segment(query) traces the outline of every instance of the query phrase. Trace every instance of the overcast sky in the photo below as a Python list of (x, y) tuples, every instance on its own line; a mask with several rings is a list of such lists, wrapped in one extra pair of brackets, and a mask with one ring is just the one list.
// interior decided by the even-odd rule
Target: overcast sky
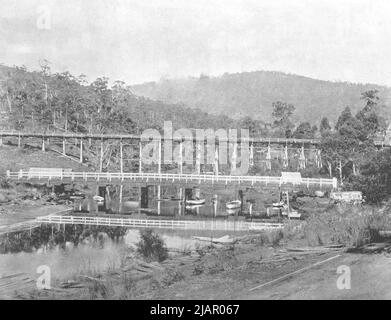
[(0, 62), (9, 65), (23, 65), (35, 69), (43, 58), (49, 60), (54, 71), (69, 71), (77, 75), (83, 73), (91, 80), (102, 75), (107, 76), (112, 80), (122, 80), (130, 84), (158, 80), (163, 77), (198, 76), (202, 73), (211, 75), (256, 70), (273, 70), (299, 74), (320, 79), (385, 84), (391, 86), (391, 1), (387, 0), (294, 0), (241, 0), (123, 0), (0, 0)]

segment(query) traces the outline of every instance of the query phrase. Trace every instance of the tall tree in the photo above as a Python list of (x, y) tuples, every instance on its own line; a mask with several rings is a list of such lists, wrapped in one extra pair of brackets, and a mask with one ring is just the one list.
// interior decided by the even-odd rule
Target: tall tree
[(291, 136), (294, 125), (291, 118), (295, 110), (295, 109), (294, 105), (279, 101), (272, 103), (273, 110), (272, 115), (274, 119), (273, 125), (283, 133), (285, 137), (289, 138)]
[(254, 137), (260, 134), (261, 134), (261, 127), (260, 122), (248, 116), (246, 116), (239, 121), (240, 128), (246, 129), (250, 130), (249, 131), (250, 136)]
[(342, 112), (340, 116), (339, 116), (335, 126), (335, 129), (338, 130), (346, 123), (349, 121), (350, 121), (354, 118), (353, 117), (351, 110), (349, 106), (347, 106)]
[(365, 107), (357, 113), (356, 118), (361, 122), (363, 126), (363, 130), (365, 130), (365, 133), (368, 138), (374, 135), (381, 127), (382, 121), (380, 116), (379, 116), (377, 108), (379, 100), (378, 94), (378, 90), (370, 90), (362, 93), (361, 99), (365, 101)]
[(293, 134), (293, 137), (299, 139), (309, 139), (314, 138), (315, 131), (317, 130), (316, 125), (315, 127), (311, 127), (311, 124), (308, 122), (302, 122), (304, 123), (300, 123), (296, 129)]
[(325, 133), (329, 132), (331, 129), (331, 125), (330, 127), (329, 121), (327, 117), (323, 117), (321, 120), (320, 124), (320, 128), (319, 129), (321, 134), (323, 135)]

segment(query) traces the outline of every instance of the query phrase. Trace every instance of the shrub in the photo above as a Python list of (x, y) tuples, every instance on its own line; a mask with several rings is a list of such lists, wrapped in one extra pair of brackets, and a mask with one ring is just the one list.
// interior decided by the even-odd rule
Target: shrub
[(161, 280), (162, 285), (167, 287), (175, 283), (184, 279), (184, 274), (179, 271), (173, 268), (170, 268), (166, 270)]
[(168, 251), (164, 242), (159, 235), (154, 232), (154, 231), (150, 229), (146, 229), (141, 231), (141, 240), (137, 244), (137, 252), (141, 254), (146, 260), (151, 261), (157, 261), (161, 262), (168, 258)]
[(220, 272), (229, 271), (237, 267), (239, 263), (234, 251), (230, 248), (226, 248), (226, 250), (222, 250), (211, 252), (213, 253), (203, 258), (200, 262), (195, 265), (195, 269), (193, 270), (193, 274), (199, 274), (204, 272), (208, 274), (215, 274)]
[(272, 231), (267, 233), (268, 241), (272, 246), (279, 246), (281, 240), (283, 239), (284, 235), (282, 231), (280, 230), (276, 230), (278, 231)]
[(88, 288), (89, 296), (91, 300), (99, 299), (100, 298), (107, 299), (109, 295), (109, 290), (105, 283), (98, 281), (94, 280), (89, 282), (87, 288)]
[(0, 188), (7, 189), (11, 188), (12, 186), (10, 182), (10, 181), (5, 178), (0, 178)]
[(128, 275), (124, 272), (121, 277), (121, 289), (119, 297), (119, 299), (126, 300), (128, 299), (132, 299), (134, 296), (136, 288), (136, 283), (132, 278), (132, 277)]
[(367, 207), (362, 208), (358, 207), (346, 207), (324, 212), (321, 214), (312, 214), (307, 220), (304, 229), (304, 234), (310, 245), (335, 244), (340, 244), (354, 246), (360, 246), (364, 244), (381, 240), (378, 231), (391, 228), (391, 220), (386, 211), (376, 211)]

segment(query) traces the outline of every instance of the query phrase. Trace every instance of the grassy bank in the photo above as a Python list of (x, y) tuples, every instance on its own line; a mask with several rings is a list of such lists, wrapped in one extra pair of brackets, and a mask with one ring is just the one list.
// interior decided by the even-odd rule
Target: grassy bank
[(293, 228), (288, 224), (284, 231), (284, 237), (290, 240), (295, 239), (301, 239), (311, 246), (337, 244), (341, 244), (347, 246), (353, 246), (357, 247), (371, 242), (382, 241), (379, 231), (386, 230), (391, 230), (391, 218), (387, 207), (380, 208), (369, 206), (334, 206), (322, 212), (311, 213), (300, 228)]

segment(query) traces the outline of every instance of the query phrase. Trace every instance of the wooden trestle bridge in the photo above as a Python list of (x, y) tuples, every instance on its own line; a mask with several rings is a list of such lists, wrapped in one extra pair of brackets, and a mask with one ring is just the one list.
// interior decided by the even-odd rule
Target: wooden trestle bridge
[[(302, 150), (299, 159), (299, 168), (290, 171), (295, 171), (305, 168), (306, 158), (304, 154), (304, 145), (315, 148), (321, 141), (314, 139), (248, 138), (237, 138), (228, 142), (234, 145), (234, 150), (230, 149), (231, 153), (226, 160), (228, 165), (222, 173), (220, 163), (218, 148), (212, 151), (212, 164), (209, 164), (209, 170), (207, 175), (201, 169), (201, 151), (195, 147), (196, 158), (195, 167), (191, 172), (185, 172), (182, 147), (183, 139), (171, 134), (171, 147), (174, 142), (179, 146), (179, 159), (175, 160), (178, 166), (175, 173), (162, 172), (165, 161), (161, 153), (166, 152), (166, 146), (162, 146), (162, 141), (168, 138), (159, 136), (155, 137), (158, 144), (158, 155), (154, 161), (155, 166), (154, 171), (149, 173), (143, 161), (142, 143), (145, 143), (139, 135), (126, 135), (110, 134), (106, 135), (94, 134), (60, 133), (41, 133), (11, 132), (0, 131), (0, 144), (4, 138), (17, 138), (17, 143), (20, 147), (23, 139), (41, 139), (43, 151), (51, 140), (55, 144), (62, 140), (63, 148), (63, 154), (66, 155), (66, 147), (70, 140), (75, 140), (73, 146), (79, 140), (80, 156), (80, 162), (83, 162), (83, 143), (86, 139), (100, 141), (100, 163), (98, 172), (75, 172), (65, 169), (32, 168), (28, 170), (21, 170), (17, 172), (7, 171), (7, 177), (13, 180), (35, 182), (49, 182), (53, 184), (84, 183), (94, 183), (102, 185), (170, 185), (233, 185), (243, 187), (267, 187), (311, 189), (337, 189), (337, 180), (320, 178), (297, 178), (293, 181), (285, 181), (283, 177), (269, 176), (257, 176), (233, 173), (232, 168), (236, 168), (236, 163), (245, 159), (250, 166), (254, 165), (254, 146), (259, 145), (267, 146), (268, 152), (266, 156), (266, 161), (271, 162), (270, 149), (270, 144), (282, 145), (285, 149), (284, 165), (288, 163), (287, 144)], [(103, 170), (103, 140), (114, 140), (118, 142), (119, 149), (119, 166), (113, 170)], [(137, 173), (124, 167), (124, 154), (123, 149), (124, 141), (138, 142), (138, 157), (136, 156), (138, 163)], [(212, 143), (212, 147), (225, 141), (216, 137)], [(205, 138), (201, 141), (194, 138), (193, 142), (198, 145), (207, 142)], [(237, 157), (237, 150), (239, 143), (241, 150), (241, 158)], [(245, 156), (243, 154), (243, 148), (250, 148)], [(230, 147), (226, 143), (227, 150)], [(246, 143), (242, 145), (244, 139)]]
[[(142, 147), (152, 140), (158, 143), (160, 158), (153, 163), (161, 166), (161, 159), (166, 157), (166, 152), (172, 152), (175, 147), (182, 148), (189, 141), (189, 137), (184, 138), (175, 134), (170, 136), (149, 136), (149, 140), (145, 141), (141, 135), (121, 134), (104, 134), (58, 133), (44, 133), (9, 131), (0, 131), (0, 144), (9, 143), (22, 147), (29, 144), (42, 149), (42, 151), (51, 150), (64, 156), (69, 157), (81, 163), (94, 161), (94, 166), (98, 168), (100, 172), (105, 171), (132, 171), (142, 165)], [(229, 149), (229, 157), (228, 162), (232, 163), (232, 156), (239, 154), (236, 150), (240, 150), (241, 157), (243, 157), (243, 148), (248, 148), (247, 152), (249, 165), (252, 166), (256, 163), (262, 163), (266, 171), (272, 170), (272, 161), (280, 160), (283, 168), (288, 168), (290, 163), (296, 170), (305, 169), (310, 162), (318, 167), (322, 166), (321, 154), (318, 146), (321, 142), (317, 139), (295, 139), (259, 137), (255, 138), (243, 137), (236, 138), (220, 136), (218, 132), (212, 131), (212, 135), (203, 136), (202, 141), (196, 134), (191, 138), (193, 142), (195, 158), (199, 158), (204, 167), (201, 171), (199, 166), (197, 171), (199, 175), (202, 171), (210, 172), (212, 166), (206, 164), (205, 155), (197, 155), (198, 150), (205, 149), (209, 152), (215, 152), (208, 149), (211, 144), (219, 150), (224, 143)], [(222, 166), (218, 169), (225, 169), (229, 171), (229, 166)], [(176, 162), (181, 173), (183, 168)], [(168, 141), (171, 149), (165, 148)], [(207, 130), (202, 131), (205, 135)]]

